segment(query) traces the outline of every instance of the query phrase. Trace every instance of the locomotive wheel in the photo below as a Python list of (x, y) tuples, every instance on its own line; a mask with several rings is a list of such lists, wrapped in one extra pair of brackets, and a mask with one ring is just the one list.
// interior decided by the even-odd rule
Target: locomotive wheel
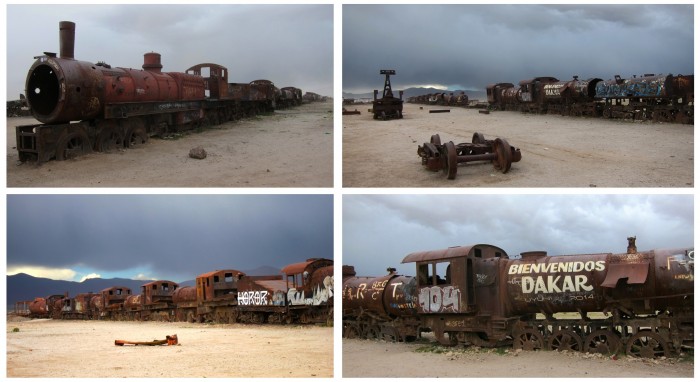
[(111, 127), (102, 129), (95, 142), (95, 147), (96, 151), (103, 152), (109, 152), (119, 148), (123, 147), (124, 143), (123, 137), (120, 133), (117, 128)]
[(631, 337), (627, 343), (626, 354), (631, 356), (643, 358), (653, 358), (668, 357), (670, 353), (667, 343), (661, 335), (647, 330), (641, 331)]
[(345, 327), (344, 334), (344, 338), (352, 339), (360, 337), (356, 327), (349, 325)]
[(135, 148), (146, 143), (148, 141), (149, 137), (144, 126), (137, 125), (129, 128), (124, 139), (124, 143), (125, 147), (130, 148)]
[(450, 141), (445, 144), (446, 156), (446, 160), (445, 158), (446, 164), (444, 170), (447, 174), (447, 179), (453, 180), (456, 176), (458, 160), (457, 162), (457, 153), (456, 148), (453, 142)]
[(615, 354), (620, 350), (622, 343), (618, 335), (608, 330), (595, 330), (588, 335), (587, 335), (584, 341), (584, 352), (593, 353), (597, 353), (607, 355), (611, 355)]
[(512, 156), (511, 147), (506, 140), (501, 138), (497, 138), (494, 142), (494, 150), (493, 150), (496, 154), (496, 158), (492, 162), (495, 168), (505, 174), (509, 171), (512, 161)]
[(379, 340), (380, 338), (380, 334), (379, 327), (375, 325), (370, 325), (365, 329), (365, 333), (364, 337), (367, 339), (374, 340)]
[(483, 135), (483, 134), (476, 132), (473, 135), (472, 139), (472, 143), (477, 144), (481, 144), (486, 143), (486, 141)]
[(544, 341), (542, 336), (537, 330), (531, 329), (524, 329), (516, 334), (513, 344), (513, 348), (517, 350), (518, 349), (526, 350), (530, 351), (542, 349), (544, 348)]
[(433, 134), (430, 139), (430, 143), (434, 144), (436, 146), (440, 146), (441, 144), (441, 140), (439, 134)]
[(558, 330), (553, 332), (548, 342), (548, 350), (561, 351), (566, 350), (571, 351), (575, 351), (577, 352), (582, 350), (583, 346), (582, 347), (583, 342), (580, 336), (574, 332), (570, 330)]
[(56, 160), (63, 161), (61, 160), (71, 159), (90, 152), (91, 148), (89, 139), (86, 133), (82, 131), (75, 131), (77, 132), (70, 133), (66, 135), (58, 141), (56, 153)]

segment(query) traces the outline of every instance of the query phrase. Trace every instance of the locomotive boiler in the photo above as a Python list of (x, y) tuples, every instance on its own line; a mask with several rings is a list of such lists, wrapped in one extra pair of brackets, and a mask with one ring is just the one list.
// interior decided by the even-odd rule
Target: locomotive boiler
[(416, 339), (420, 322), (417, 318), (416, 301), (416, 279), (413, 277), (397, 275), (394, 268), (388, 269), (389, 275), (374, 277), (355, 277), (354, 269), (344, 266), (343, 297), (343, 317), (355, 317), (354, 320), (345, 322), (343, 334), (346, 338), (356, 338), (387, 339), (397, 341), (410, 341)]
[[(365, 310), (375, 313), (376, 298), (348, 311), (343, 309), (344, 332), (349, 336), (356, 335), (352, 327), (374, 326), (374, 330), (358, 333), (365, 337), (375, 337), (373, 333), (395, 333), (382, 337), (404, 340), (414, 337), (395, 335), (404, 331), (413, 331), (416, 337), (423, 331), (432, 331), (437, 341), (444, 345), (470, 344), (489, 347), (509, 345), (517, 349), (535, 350), (540, 349), (579, 351), (608, 354), (622, 352), (639, 357), (659, 357), (674, 354), (693, 346), (693, 282), (694, 253), (692, 248), (668, 249), (637, 252), (635, 238), (629, 238), (628, 252), (558, 256), (549, 256), (543, 251), (524, 252), (519, 259), (511, 258), (499, 247), (483, 244), (412, 253), (404, 258), (403, 263), (416, 263), (416, 281), (407, 280), (402, 283), (408, 285), (415, 281), (412, 304), (407, 306), (399, 313), (369, 316), (356, 313)], [(361, 279), (350, 277), (344, 280), (343, 303), (352, 304), (344, 290), (356, 290)], [(410, 322), (406, 317), (413, 317), (420, 322)]]

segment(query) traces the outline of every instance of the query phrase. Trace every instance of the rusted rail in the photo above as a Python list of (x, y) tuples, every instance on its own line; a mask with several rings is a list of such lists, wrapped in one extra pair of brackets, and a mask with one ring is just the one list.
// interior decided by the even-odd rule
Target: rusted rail
[(495, 168), (503, 173), (507, 173), (510, 169), (513, 162), (517, 162), (521, 160), (521, 153), (518, 148), (510, 146), (504, 138), (497, 138), (494, 140), (486, 140), (482, 134), (477, 132), (473, 134), (472, 143), (466, 143), (454, 144), (451, 140), (443, 145), (438, 134), (433, 135), (430, 141), (418, 147), (417, 153), (421, 158), (422, 163), (428, 170), (435, 171), (442, 170), (446, 172), (448, 180), (456, 178), (457, 164), (464, 163), (482, 161), (491, 161)]
[(440, 109), (436, 110), (429, 110), (429, 113), (448, 113), (451, 111), (448, 109)]
[(344, 108), (343, 107), (342, 115), (359, 115), (362, 113), (356, 109), (353, 111), (348, 110)]
[(178, 339), (176, 334), (172, 335), (167, 335), (165, 340), (155, 340), (148, 342), (140, 342), (120, 340), (115, 340), (115, 345), (117, 346), (132, 345), (136, 346), (143, 345), (148, 346), (167, 345), (169, 346), (178, 344)]

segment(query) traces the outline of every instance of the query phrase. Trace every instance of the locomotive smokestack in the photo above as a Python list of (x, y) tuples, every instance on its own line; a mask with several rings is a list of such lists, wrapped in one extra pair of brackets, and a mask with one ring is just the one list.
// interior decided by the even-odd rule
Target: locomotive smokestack
[(636, 236), (634, 237), (628, 237), (627, 239), (628, 241), (627, 254), (635, 254), (637, 253), (637, 249), (635, 241), (636, 241)]
[(60, 58), (67, 59), (74, 59), (75, 28), (75, 23), (68, 21), (61, 21), (59, 24), (60, 54)]
[(161, 61), (161, 54), (152, 52), (144, 54), (144, 64), (141, 66), (144, 70), (157, 73), (161, 73), (162, 66)]

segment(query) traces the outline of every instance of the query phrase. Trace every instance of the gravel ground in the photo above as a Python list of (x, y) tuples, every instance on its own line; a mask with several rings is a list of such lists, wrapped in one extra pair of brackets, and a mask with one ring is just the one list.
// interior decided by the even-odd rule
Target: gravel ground
[[(404, 119), (383, 121), (373, 120), (367, 104), (356, 107), (363, 114), (343, 116), (343, 187), (655, 187), (693, 187), (694, 146), (694, 126), (690, 125), (566, 117), (555, 115), (536, 115), (507, 111), (493, 111), (488, 114), (480, 114), (477, 109), (404, 104)], [(473, 132), (482, 133), (486, 139), (505, 138), (509, 144), (521, 149), (522, 161), (513, 163), (509, 173), (503, 174), (486, 162), (460, 164), (455, 180), (447, 180), (443, 172), (432, 172), (424, 169), (416, 150), (434, 134), (439, 134), (442, 142), (471, 143)], [(450, 109), (450, 113), (429, 113), (428, 109)]]

